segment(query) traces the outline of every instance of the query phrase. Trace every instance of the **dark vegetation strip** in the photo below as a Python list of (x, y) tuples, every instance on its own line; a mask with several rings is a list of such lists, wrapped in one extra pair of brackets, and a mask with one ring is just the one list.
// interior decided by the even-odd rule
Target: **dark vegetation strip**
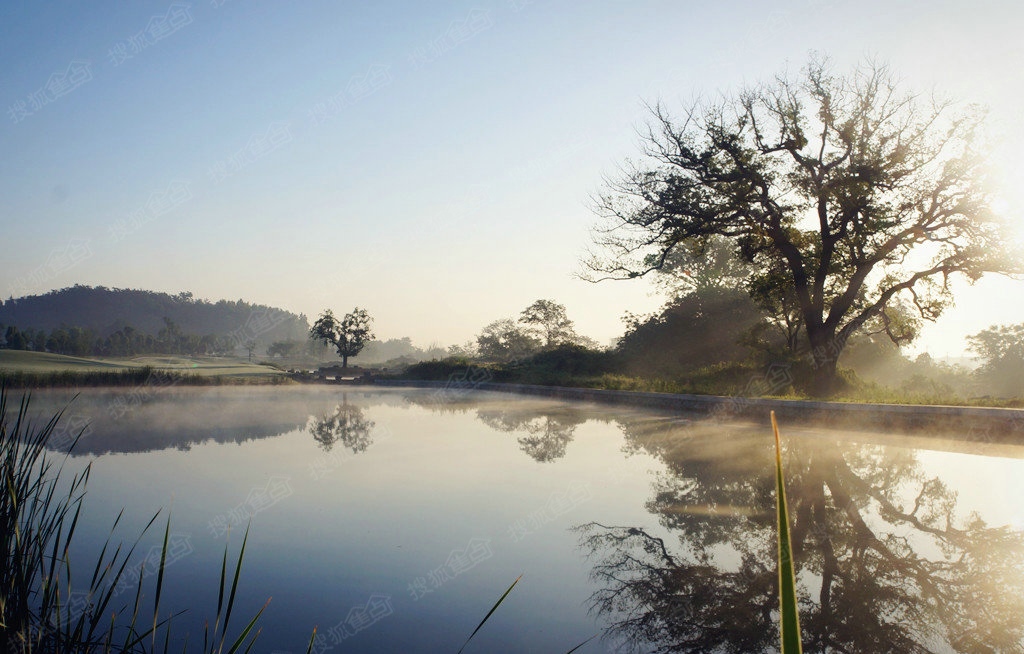
[[(795, 400), (812, 399), (816, 395), (806, 386), (807, 372), (801, 362), (758, 363), (752, 362), (724, 362), (670, 375), (640, 374), (625, 371), (617, 353), (590, 350), (573, 346), (567, 346), (534, 355), (520, 361), (491, 363), (455, 358), (416, 363), (390, 378), (429, 381), (481, 381), (642, 392), (747, 397), (771, 397)], [(882, 387), (859, 379), (848, 371), (840, 370), (848, 378), (845, 390), (830, 399), (835, 402), (856, 403), (959, 406), (1024, 408), (1024, 398), (964, 397), (954, 393), (901, 391)]]
[(145, 367), (113, 371), (74, 371), (70, 370), (39, 372), (0, 370), (0, 384), (13, 389), (72, 387), (99, 387), (154, 386), (211, 386), (234, 385), (272, 385), (292, 383), (290, 379), (283, 375), (204, 375)]

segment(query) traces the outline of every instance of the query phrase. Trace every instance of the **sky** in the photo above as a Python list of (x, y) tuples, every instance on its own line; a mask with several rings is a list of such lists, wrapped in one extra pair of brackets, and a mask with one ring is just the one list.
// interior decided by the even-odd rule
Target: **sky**
[[(993, 167), (1000, 189), (999, 207), (1020, 236), (1024, 231), (1024, 125), (1019, 117), (1024, 101), (1024, 5), (1018, 2), (892, 2), (825, 0), (718, 2), (495, 0), (404, 2), (206, 0), (177, 3), (4, 2), (0, 10), (0, 294), (17, 297), (77, 284), (191, 293), (205, 299), (245, 299), (315, 316), (328, 307), (341, 314), (358, 305), (372, 313), (378, 338), (410, 336), (417, 345), (464, 343), (489, 322), (516, 314), (539, 297), (564, 303), (579, 332), (606, 343), (623, 332), (622, 314), (654, 312), (665, 300), (647, 280), (595, 284), (578, 279), (596, 220), (592, 199), (628, 157), (637, 157), (647, 103), (660, 101), (670, 108), (803, 67), (812, 51), (828, 55), (844, 71), (869, 57), (887, 61), (911, 89), (932, 90), (988, 108)], [(996, 277), (956, 288), (957, 304), (925, 330), (915, 349), (938, 356), (963, 354), (965, 336), (997, 323), (1024, 323), (1024, 281)]]

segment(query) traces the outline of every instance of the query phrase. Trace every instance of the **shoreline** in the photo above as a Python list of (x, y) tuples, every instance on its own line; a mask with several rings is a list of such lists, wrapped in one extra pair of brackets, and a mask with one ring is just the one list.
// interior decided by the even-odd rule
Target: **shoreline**
[(1024, 444), (1024, 409), (944, 405), (883, 404), (685, 394), (679, 394), (490, 382), (463, 382), (416, 380), (394, 380), (376, 379), (374, 385), (382, 386), (432, 388), (460, 393), (472, 390), (491, 391), (668, 410), (694, 412), (723, 417), (765, 416), (773, 410), (779, 418), (792, 423), (825, 422), (838, 426), (864, 426), (911, 429), (941, 429), (943, 433), (956, 432), (959, 439), (993, 443)]
[[(715, 417), (764, 417), (773, 410), (780, 419), (792, 423), (825, 423), (833, 426), (906, 429), (917, 432), (930, 430), (936, 434), (953, 435), (957, 440), (1024, 445), (1024, 408), (1014, 408), (956, 405), (894, 404), (830, 401), (632, 391), (485, 381), (425, 380), (375, 378), (351, 384), (357, 386), (431, 388), (457, 395), (473, 390), (501, 392), (552, 398), (697, 413)], [(184, 387), (246, 386), (350, 385), (345, 382), (320, 382), (283, 373), (257, 375), (235, 374), (197, 374), (174, 369), (142, 368), (122, 371), (89, 371), (29, 372), (0, 370), (0, 384), (10, 390), (35, 390), (65, 388)]]

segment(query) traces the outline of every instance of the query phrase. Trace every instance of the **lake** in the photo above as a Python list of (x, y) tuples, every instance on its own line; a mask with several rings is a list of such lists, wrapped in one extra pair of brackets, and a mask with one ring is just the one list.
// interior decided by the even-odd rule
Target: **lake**
[[(175, 620), (175, 634), (201, 644), (203, 619), (215, 615), (220, 566), (226, 542), (234, 556), (250, 523), (234, 629), (269, 599), (255, 652), (304, 652), (313, 626), (318, 626), (317, 652), (457, 652), (510, 583), (522, 579), (466, 648), (466, 652), (565, 652), (596, 634), (579, 652), (639, 651), (646, 652), (774, 651), (778, 643), (773, 440), (768, 422), (555, 400), (461, 389), (302, 386), (115, 389), (35, 392), (31, 412), (39, 416), (68, 405), (53, 446), (66, 448), (73, 433), (85, 429), (67, 468), (94, 467), (72, 563), (87, 574), (120, 509), (126, 510), (117, 537), (130, 542), (158, 509), (162, 516), (140, 544), (128, 575), (151, 575), (140, 563), (158, 547), (168, 511), (172, 522), (164, 610), (189, 610)], [(783, 423), (782, 433), (806, 651), (1024, 651), (1024, 447)]]

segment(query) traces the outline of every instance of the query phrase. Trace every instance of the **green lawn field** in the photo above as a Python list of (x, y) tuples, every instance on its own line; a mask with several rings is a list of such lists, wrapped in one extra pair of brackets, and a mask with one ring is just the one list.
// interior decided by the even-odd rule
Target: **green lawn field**
[(113, 372), (142, 368), (148, 366), (155, 369), (206, 376), (231, 376), (235, 377), (270, 376), (282, 375), (282, 371), (265, 365), (251, 364), (243, 360), (219, 357), (143, 356), (130, 358), (96, 357), (84, 358), (37, 352), (2, 349), (0, 353), (0, 371), (31, 373), (47, 373), (67, 371), (76, 372)]

